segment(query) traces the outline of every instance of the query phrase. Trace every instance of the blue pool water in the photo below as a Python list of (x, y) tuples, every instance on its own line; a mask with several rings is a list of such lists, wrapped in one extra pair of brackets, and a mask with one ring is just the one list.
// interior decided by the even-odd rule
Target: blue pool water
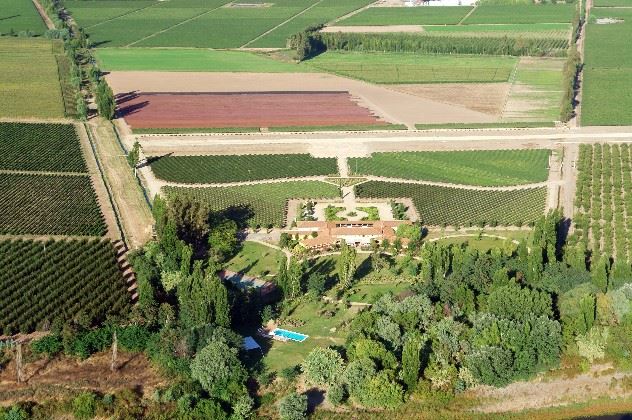
[(290, 331), (283, 329), (276, 328), (271, 332), (276, 336), (278, 336), (286, 338), (294, 341), (301, 342), (307, 339), (309, 335), (306, 335)]

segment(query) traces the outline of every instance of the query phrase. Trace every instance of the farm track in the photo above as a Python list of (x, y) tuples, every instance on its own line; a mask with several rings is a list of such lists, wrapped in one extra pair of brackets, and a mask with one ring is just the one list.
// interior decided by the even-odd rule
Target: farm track
[(38, 0), (32, 0), (34, 5), (45, 24), (47, 29), (51, 30), (56, 28), (53, 22), (47, 14), (45, 10), (39, 2)]

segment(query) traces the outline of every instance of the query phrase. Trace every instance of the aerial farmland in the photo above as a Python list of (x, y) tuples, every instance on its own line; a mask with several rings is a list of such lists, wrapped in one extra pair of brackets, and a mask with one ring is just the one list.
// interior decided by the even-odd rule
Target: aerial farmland
[(238, 0), (4, 0), (0, 8), (0, 402), (0, 419), (387, 419), (624, 418), (631, 411), (632, 231), (632, 136), (628, 65), (632, 60), (627, 34), (632, 6), (627, 0)]

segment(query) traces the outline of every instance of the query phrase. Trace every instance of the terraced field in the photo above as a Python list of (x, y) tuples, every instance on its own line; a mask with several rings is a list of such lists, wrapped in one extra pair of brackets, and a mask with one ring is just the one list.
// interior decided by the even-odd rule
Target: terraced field
[(287, 200), (295, 198), (309, 198), (313, 199), (324, 198), (340, 198), (339, 188), (333, 185), (316, 181), (295, 181), (233, 187), (194, 188), (174, 187), (167, 187), (163, 189), (167, 197), (177, 194), (185, 196), (209, 206), (212, 210), (225, 212), (232, 218), (253, 227), (283, 226)]
[(117, 265), (115, 249), (111, 242), (93, 240), (33, 241), (18, 240), (8, 241), (0, 241), (0, 294), (0, 330), (1, 334), (30, 333), (37, 329), (42, 330), (56, 320), (67, 321), (74, 320), (80, 311), (92, 321), (104, 321), (107, 314), (122, 315), (130, 308), (130, 299), (125, 282)]
[(170, 156), (162, 158), (149, 158), (151, 162), (151, 168), (157, 177), (166, 181), (180, 183), (212, 183), (235, 182), (298, 177), (332, 175), (337, 174), (337, 166), (335, 158), (314, 158), (307, 154), (289, 154), (285, 155), (239, 155), (217, 156)]
[(415, 184), (374, 181), (369, 181), (354, 187), (356, 194), (359, 198), (408, 198), (412, 199), (423, 223), (431, 226), (514, 225), (521, 226), (533, 222), (542, 215), (545, 207), (546, 188), (540, 188), (506, 191), (472, 190)]
[(548, 162), (550, 150), (533, 150), (462, 151), (452, 152), (407, 152), (375, 153), (369, 158), (349, 158), (349, 170), (355, 175), (369, 175), (417, 180), (422, 180), (469, 185), (488, 186), (505, 186), (543, 182), (548, 178)]

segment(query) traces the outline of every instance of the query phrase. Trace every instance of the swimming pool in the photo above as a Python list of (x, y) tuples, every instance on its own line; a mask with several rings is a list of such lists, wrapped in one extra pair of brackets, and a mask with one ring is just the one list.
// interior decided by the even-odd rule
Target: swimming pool
[(272, 331), (273, 335), (299, 342), (303, 342), (310, 336), (290, 331), (283, 329), (277, 328)]

